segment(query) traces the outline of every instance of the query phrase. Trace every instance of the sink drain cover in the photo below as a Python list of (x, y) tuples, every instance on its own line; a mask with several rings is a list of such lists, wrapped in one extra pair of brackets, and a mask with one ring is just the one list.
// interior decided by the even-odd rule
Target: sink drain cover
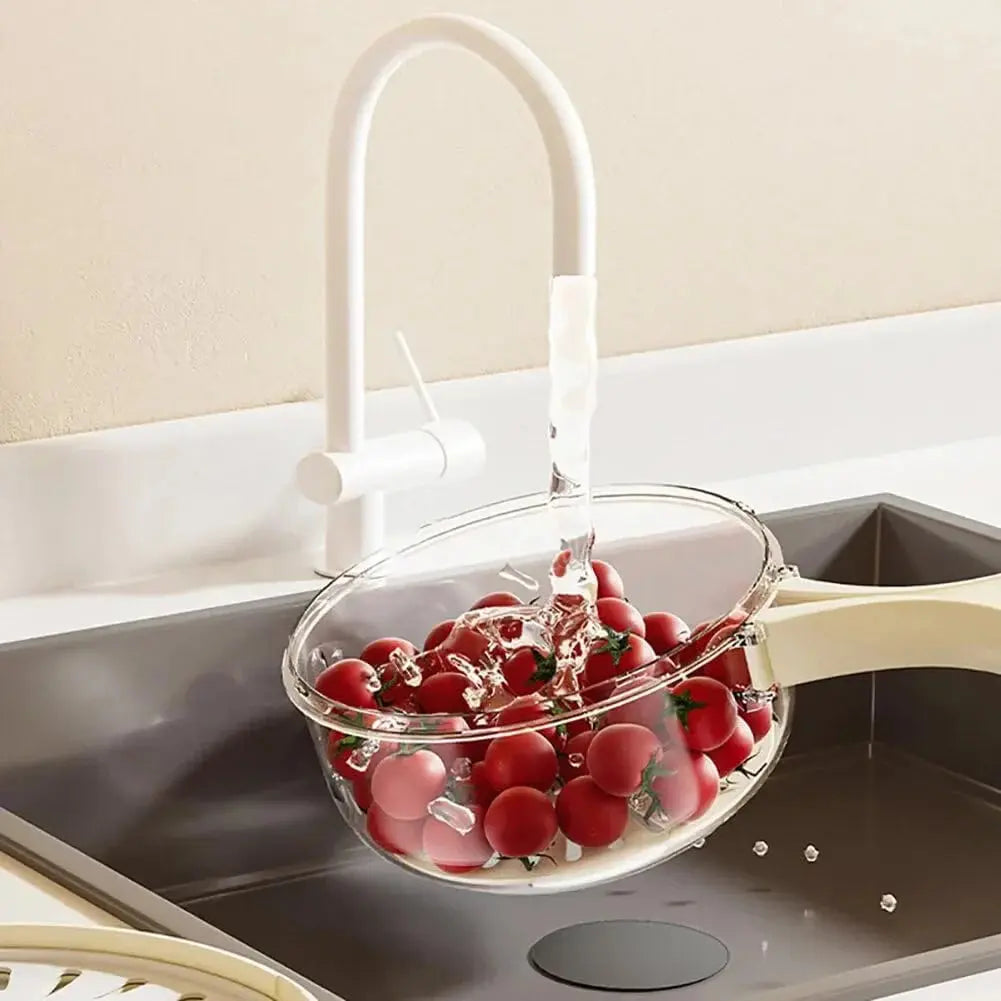
[(562, 928), (543, 937), (529, 951), (529, 961), (541, 973), (558, 981), (586, 988), (611, 991), (653, 991), (688, 986), (708, 979), (724, 969), (730, 959), (727, 947), (715, 937), (694, 928), (665, 922), (633, 920), (614, 920), (602, 922), (585, 923)]

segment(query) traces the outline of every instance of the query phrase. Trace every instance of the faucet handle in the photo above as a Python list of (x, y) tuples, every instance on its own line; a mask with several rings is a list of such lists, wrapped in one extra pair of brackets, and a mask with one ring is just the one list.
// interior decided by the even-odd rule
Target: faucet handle
[(402, 330), (396, 330), (394, 336), (398, 348), (402, 356), (411, 385), (415, 392), (428, 422), (439, 423), (440, 419), (437, 409), (430, 395)]

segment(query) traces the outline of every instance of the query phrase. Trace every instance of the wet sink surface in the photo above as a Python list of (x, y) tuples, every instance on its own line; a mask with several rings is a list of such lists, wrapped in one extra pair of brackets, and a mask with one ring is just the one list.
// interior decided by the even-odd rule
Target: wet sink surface
[[(348, 843), (335, 868), (314, 875), (185, 903), (191, 911), (353, 1001), (556, 999), (580, 994), (578, 989), (544, 979), (525, 960), (530, 946), (545, 933), (573, 922), (620, 918), (657, 919), (692, 925), (717, 935), (732, 951), (729, 968), (709, 982), (668, 992), (683, 1001), (719, 1001), (1001, 932), (1001, 814), (960, 779), (893, 753), (869, 755), (862, 749), (801, 757), (783, 764), (758, 796), (700, 849), (634, 877), (590, 891), (526, 899), (484, 895), (443, 887), (400, 870)], [(900, 904), (892, 915), (879, 908), (882, 893), (894, 893)], [(806, 863), (802, 849), (812, 842), (821, 852), (816, 863)], [(751, 849), (757, 839), (769, 843), (768, 855), (758, 858)], [(341, 823), (331, 805), (331, 825)]]

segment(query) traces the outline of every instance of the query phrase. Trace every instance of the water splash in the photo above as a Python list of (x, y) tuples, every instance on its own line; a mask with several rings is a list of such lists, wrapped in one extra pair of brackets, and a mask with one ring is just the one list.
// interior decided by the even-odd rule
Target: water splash
[(880, 906), (882, 910), (888, 913), (894, 913), (898, 903), (896, 898), (893, 894), (885, 893), (880, 897)]
[(538, 593), (540, 589), (540, 583), (528, 574), (515, 568), (508, 562), (498, 573), (499, 576), (520, 585), (533, 594)]
[(808, 863), (812, 863), (816, 862), (820, 854), (818, 849), (811, 844), (806, 846), (803, 852), (804, 858)]
[(755, 855), (759, 857), (763, 857), (767, 855), (769, 850), (769, 845), (764, 840), (759, 840), (754, 843), (752, 850)]
[(476, 825), (476, 815), (472, 810), (445, 797), (439, 797), (428, 804), (427, 811), (430, 816), (446, 824), (454, 830), (463, 835), (468, 834)]

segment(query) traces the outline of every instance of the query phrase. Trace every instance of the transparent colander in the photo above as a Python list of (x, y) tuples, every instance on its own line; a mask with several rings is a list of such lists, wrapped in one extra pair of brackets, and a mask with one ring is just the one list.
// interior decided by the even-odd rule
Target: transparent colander
[[(524, 605), (547, 600), (557, 532), (544, 495), (517, 498), (432, 524), (399, 551), (378, 553), (339, 576), (313, 600), (293, 632), (284, 660), (283, 677), (290, 699), (308, 718), (326, 781), (344, 819), (368, 846), (401, 867), (479, 891), (515, 893), (569, 890), (623, 877), (697, 845), (755, 792), (783, 750), (792, 710), (791, 693), (776, 686), (753, 687), (742, 647), (755, 616), (768, 606), (787, 571), (776, 539), (748, 509), (714, 493), (673, 486), (626, 485), (594, 490), (595, 557), (617, 568), (629, 603), (642, 614), (669, 612), (692, 626), (690, 637), (639, 657), (626, 656), (612, 676), (582, 674), (579, 697), (558, 697), (547, 691), (505, 693), (489, 705), (430, 714), (410, 700), (407, 713), (381, 703), (380, 693), (366, 707), (335, 700), (317, 689), (320, 674), (382, 637), (406, 638), (419, 650), (435, 625), (460, 616), (488, 592), (512, 592)], [(754, 734), (753, 747), (731, 771), (735, 755), (699, 734), (691, 712), (707, 690), (726, 721), (734, 715)], [(658, 738), (639, 787), (633, 792), (606, 773), (635, 764), (637, 730), (602, 735), (599, 754), (571, 739), (622, 725), (645, 728)], [(558, 770), (549, 786), (531, 767), (540, 737), (554, 748)], [(513, 782), (521, 788), (520, 753), (527, 752), (535, 791), (505, 796), (503, 809), (495, 804)], [(530, 844), (538, 851), (506, 855), (497, 846)], [(384, 670), (368, 685), (385, 688)], [(401, 806), (401, 783), (414, 795)]]

